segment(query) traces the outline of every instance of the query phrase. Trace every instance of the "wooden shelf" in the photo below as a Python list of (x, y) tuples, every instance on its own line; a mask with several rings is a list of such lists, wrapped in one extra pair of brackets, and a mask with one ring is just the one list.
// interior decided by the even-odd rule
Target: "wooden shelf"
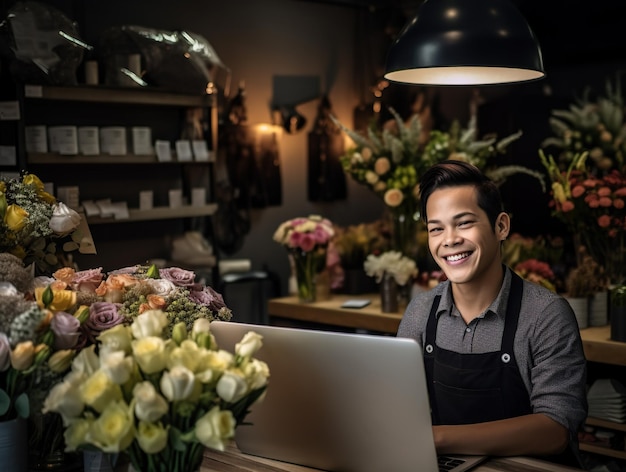
[(91, 156), (79, 155), (62, 155), (54, 153), (31, 153), (27, 154), (27, 162), (32, 165), (65, 165), (88, 164), (162, 164), (166, 165), (209, 164), (213, 160), (201, 161), (178, 161), (173, 154), (173, 161), (158, 161), (155, 154), (145, 155), (137, 155), (133, 154), (121, 155), (95, 155)]
[(586, 421), (587, 425), (595, 426), (613, 430), (626, 432), (626, 423), (619, 423), (598, 418), (592, 417), (588, 417)]
[(212, 99), (212, 95), (187, 95), (168, 92), (152, 88), (118, 88), (102, 86), (85, 86), (87, 85), (61, 87), (57, 86), (25, 85), (24, 94), (27, 99), (37, 99), (104, 103), (153, 105), (160, 106), (205, 107), (209, 106)]
[(610, 340), (610, 325), (605, 326), (584, 328), (580, 330), (585, 356), (588, 362), (589, 361), (622, 366), (626, 366), (626, 343)]
[(626, 459), (626, 451), (622, 451), (608, 448), (609, 447), (596, 446), (588, 443), (580, 442), (579, 447), (581, 451), (589, 452), (597, 454), (611, 457), (624, 460)]
[(105, 218), (94, 216), (88, 216), (87, 221), (90, 225), (99, 224), (108, 224), (123, 223), (141, 221), (170, 219), (185, 218), (207, 216), (214, 214), (217, 209), (217, 204), (210, 204), (202, 206), (185, 206), (177, 208), (163, 207), (156, 207), (149, 210), (129, 209), (129, 218), (121, 219), (109, 218)]

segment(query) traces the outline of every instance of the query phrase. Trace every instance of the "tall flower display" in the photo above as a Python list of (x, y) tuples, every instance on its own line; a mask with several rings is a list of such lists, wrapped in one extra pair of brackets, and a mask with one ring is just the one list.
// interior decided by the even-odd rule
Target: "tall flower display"
[[(570, 231), (580, 242), (595, 261), (602, 265), (613, 283), (619, 284), (624, 281), (624, 257), (626, 253), (626, 211), (624, 207), (626, 200), (626, 123), (623, 118), (625, 110), (620, 81), (607, 81), (605, 94), (592, 99), (589, 90), (566, 109), (554, 110), (550, 119), (553, 135), (542, 142), (540, 158), (551, 180), (554, 215), (566, 223)], [(555, 150), (556, 158), (550, 154), (546, 155), (545, 151)]]
[(419, 219), (419, 180), (426, 170), (436, 163), (449, 159), (468, 161), (483, 170), (498, 183), (502, 183), (510, 175), (521, 172), (534, 176), (543, 182), (542, 174), (519, 166), (499, 166), (491, 159), (498, 154), (504, 153), (509, 144), (522, 136), (519, 132), (500, 140), (493, 136), (488, 136), (481, 140), (477, 139), (478, 134), (475, 117), (470, 120), (465, 130), (456, 122), (447, 132), (436, 130), (431, 131), (425, 143), (421, 141), (422, 127), (419, 117), (415, 115), (406, 122), (394, 110), (390, 109), (395, 121), (395, 130), (387, 128), (381, 130), (372, 126), (368, 130), (366, 136), (349, 129), (334, 120), (355, 144), (341, 159), (343, 170), (358, 182), (366, 186), (383, 199), (393, 222), (393, 249), (415, 259), (418, 243), (417, 236)]
[(327, 247), (334, 234), (333, 226), (330, 221), (318, 215), (310, 215), (308, 218), (300, 217), (288, 220), (279, 225), (273, 236), (274, 241), (278, 242), (286, 248), (293, 262), (297, 281), (299, 298), (303, 302), (313, 302), (316, 298), (316, 280), (319, 273), (323, 271), (326, 266)]

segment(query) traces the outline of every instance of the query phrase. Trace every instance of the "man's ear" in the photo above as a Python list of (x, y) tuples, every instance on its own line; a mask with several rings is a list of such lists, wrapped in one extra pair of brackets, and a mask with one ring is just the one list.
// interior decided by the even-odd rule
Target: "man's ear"
[(510, 230), (510, 217), (507, 212), (503, 212), (499, 214), (499, 215), (496, 221), (495, 228), (496, 236), (500, 241), (504, 241), (508, 237)]

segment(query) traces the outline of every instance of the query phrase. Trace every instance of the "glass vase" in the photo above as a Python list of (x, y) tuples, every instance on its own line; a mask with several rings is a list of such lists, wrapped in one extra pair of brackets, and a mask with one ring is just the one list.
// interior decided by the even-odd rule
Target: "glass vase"
[(391, 248), (416, 261), (418, 254), (418, 234), (420, 214), (418, 208), (418, 201), (413, 201), (405, 200), (401, 205), (390, 209), (391, 227)]
[(325, 269), (326, 263), (326, 248), (319, 247), (309, 251), (304, 251), (298, 248), (291, 250), (290, 254), (292, 259), (296, 277), (297, 289), (299, 300), (303, 303), (311, 303), (316, 301), (317, 288), (316, 284), (319, 274)]

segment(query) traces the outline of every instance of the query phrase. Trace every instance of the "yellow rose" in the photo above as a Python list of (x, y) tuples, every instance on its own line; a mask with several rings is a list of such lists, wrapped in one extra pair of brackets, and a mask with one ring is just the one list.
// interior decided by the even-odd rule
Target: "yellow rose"
[[(52, 303), (47, 307), (52, 311), (66, 311), (77, 303), (76, 292), (71, 290), (52, 290), (53, 296)], [(39, 307), (44, 308), (43, 296), (46, 289), (46, 287), (37, 287), (35, 290), (35, 296)]]
[(166, 344), (163, 339), (155, 336), (148, 336), (140, 339), (133, 340), (131, 345), (134, 357), (137, 363), (144, 373), (149, 374), (160, 372), (165, 369), (167, 361)]
[(103, 412), (111, 402), (122, 399), (122, 392), (120, 386), (113, 382), (104, 371), (99, 370), (87, 378), (85, 382), (79, 386), (81, 397), (84, 403), (92, 407), (99, 412)]
[(56, 198), (47, 192), (45, 191), (45, 187), (43, 183), (36, 175), (32, 174), (28, 174), (23, 177), (22, 182), (26, 185), (30, 185), (35, 187), (37, 195), (44, 201), (47, 203), (52, 204), (56, 203)]
[(35, 349), (34, 345), (32, 341), (25, 341), (17, 344), (17, 345), (13, 350), (10, 355), (11, 360), (11, 364), (14, 369), (19, 371), (23, 371), (29, 368), (33, 363), (35, 355)]
[(122, 399), (108, 404), (106, 408), (98, 418), (92, 423), (87, 436), (87, 441), (97, 447), (104, 452), (119, 452), (124, 450), (130, 446), (135, 436), (135, 431), (132, 410)]
[(151, 423), (140, 421), (137, 430), (137, 440), (141, 449), (148, 454), (155, 454), (164, 449), (167, 444), (168, 438), (168, 430), (160, 423)]
[(6, 213), (4, 219), (6, 226), (12, 231), (17, 232), (23, 229), (27, 223), (27, 219), (29, 215), (27, 211), (15, 204), (12, 204), (7, 207)]

